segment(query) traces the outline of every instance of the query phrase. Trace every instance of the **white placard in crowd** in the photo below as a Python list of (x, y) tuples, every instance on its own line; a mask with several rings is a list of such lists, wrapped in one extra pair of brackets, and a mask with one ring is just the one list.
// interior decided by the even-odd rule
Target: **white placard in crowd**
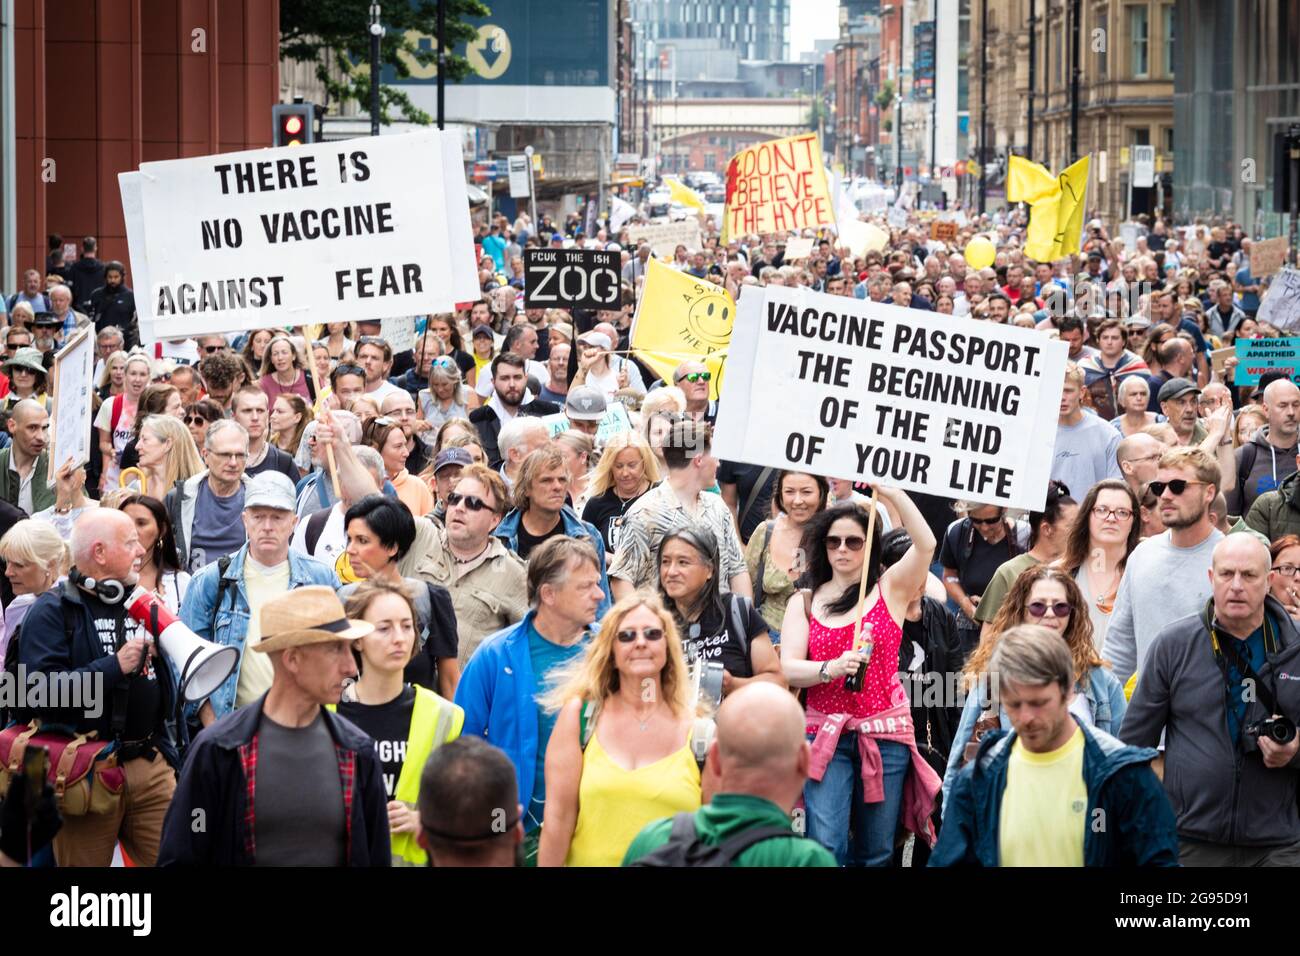
[(119, 177), (143, 338), (176, 337), (259, 328), (453, 311), (455, 303), (479, 297), (459, 141), (453, 133), (423, 132), (148, 163)]
[(1283, 332), (1300, 332), (1300, 271), (1288, 267), (1282, 269), (1272, 280), (1262, 300), (1257, 316), (1258, 322), (1269, 322)]
[(908, 211), (896, 205), (890, 207), (887, 217), (887, 222), (890, 227), (894, 229), (906, 229), (909, 223)]
[(414, 349), (416, 337), (415, 329), (417, 316), (400, 316), (387, 318), (381, 320), (380, 336), (391, 345), (393, 355)]
[(53, 409), (54, 415), (50, 430), (48, 485), (54, 487), (59, 468), (71, 458), (76, 466), (86, 464), (91, 457), (93, 374), (95, 362), (95, 337), (93, 325), (88, 325), (72, 336), (56, 355), (51, 371), (51, 380), (54, 384)]
[(677, 244), (685, 245), (690, 252), (702, 249), (701, 229), (697, 218), (692, 217), (682, 221), (631, 226), (628, 230), (629, 242), (633, 248), (642, 241), (649, 242), (654, 256), (662, 258), (673, 258)]
[(1289, 248), (1289, 239), (1285, 236), (1264, 240), (1258, 240), (1253, 243), (1249, 256), (1250, 275), (1258, 280), (1272, 275), (1284, 266)]
[(812, 237), (793, 237), (787, 241), (783, 258), (784, 262), (792, 263), (809, 257), (812, 252), (814, 241)]
[(1155, 146), (1139, 146), (1132, 147), (1131, 155), (1132, 159), (1132, 184), (1134, 188), (1151, 188), (1155, 183)]
[[(601, 446), (616, 434), (629, 431), (632, 427), (626, 405), (618, 401), (613, 401), (608, 404), (607, 411), (600, 421), (595, 439), (596, 446)], [(544, 416), (540, 420), (547, 426), (550, 437), (554, 437), (570, 428), (570, 423), (565, 411)]]
[(529, 174), (529, 157), (525, 155), (508, 156), (507, 163), (509, 190), (512, 198), (528, 198), (531, 194), (531, 190)]
[(767, 286), (764, 295), (745, 295), (733, 328), (713, 446), (714, 455), (722, 459), (865, 481), (957, 499), (1039, 511), (1044, 505), (1053, 457), (1067, 346), (1036, 331), (784, 287)]

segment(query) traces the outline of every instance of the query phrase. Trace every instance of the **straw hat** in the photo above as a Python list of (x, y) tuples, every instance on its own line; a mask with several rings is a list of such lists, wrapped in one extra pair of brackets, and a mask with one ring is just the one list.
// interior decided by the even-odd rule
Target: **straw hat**
[(375, 629), (367, 622), (347, 620), (342, 604), (334, 590), (325, 586), (307, 586), (295, 589), (266, 603), (260, 610), (261, 637), (252, 649), (266, 653), (284, 650), (291, 647), (335, 641), (353, 641), (369, 634)]

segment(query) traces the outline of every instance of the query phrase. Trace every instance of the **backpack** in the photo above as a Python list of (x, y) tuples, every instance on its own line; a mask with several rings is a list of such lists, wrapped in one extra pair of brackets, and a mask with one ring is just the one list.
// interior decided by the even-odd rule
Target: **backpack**
[(113, 397), (112, 401), (111, 412), (110, 432), (115, 431), (118, 424), (123, 413), (125, 396), (124, 394), (120, 394)]
[(325, 526), (331, 514), (331, 508), (327, 507), (311, 514), (308, 518), (304, 534), (304, 543), (308, 555), (315, 558), (315, 550)]
[(627, 866), (660, 868), (677, 867), (729, 867), (739, 855), (756, 844), (771, 839), (797, 836), (789, 828), (774, 826), (757, 827), (737, 833), (718, 845), (709, 845), (700, 840), (693, 812), (682, 812), (674, 816), (668, 841), (650, 853), (632, 862)]

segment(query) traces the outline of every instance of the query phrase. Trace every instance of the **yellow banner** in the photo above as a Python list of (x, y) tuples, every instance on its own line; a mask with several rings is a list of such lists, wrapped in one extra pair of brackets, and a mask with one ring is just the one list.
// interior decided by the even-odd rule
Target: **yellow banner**
[(696, 209), (702, 213), (705, 209), (705, 205), (700, 195), (673, 177), (665, 180), (668, 187), (671, 200), (688, 207)]
[(1009, 159), (1009, 165), (1006, 189), (1006, 199), (1011, 202), (1026, 202), (1032, 205), (1042, 199), (1059, 195), (1060, 186), (1057, 180), (1046, 167), (1013, 154)]
[(736, 153), (729, 161), (726, 176), (726, 209), (724, 217), (722, 241), (727, 242), (738, 236), (783, 233), (835, 224), (832, 201), (826, 179), (817, 134), (808, 134), (767, 141)]
[(723, 287), (690, 276), (651, 258), (635, 318), (630, 344), (633, 354), (656, 372), (668, 384), (673, 384), (673, 373), (682, 362), (693, 360), (702, 361), (711, 374), (710, 399), (718, 398), (724, 362), (736, 311), (735, 303)]
[[(1060, 173), (1052, 182), (1054, 188), (1048, 191), (1037, 171), (1047, 172), (1040, 166), (1035, 170), (1017, 169), (1014, 156), (1008, 179), (1008, 198), (1012, 199), (1012, 176), (1022, 176), (1016, 183), (1017, 197), (1031, 203), (1031, 215), (1024, 248), (1025, 255), (1039, 262), (1051, 262), (1080, 251), (1079, 242), (1083, 224), (1091, 156), (1085, 156)], [(1026, 167), (1035, 165), (1023, 161)]]

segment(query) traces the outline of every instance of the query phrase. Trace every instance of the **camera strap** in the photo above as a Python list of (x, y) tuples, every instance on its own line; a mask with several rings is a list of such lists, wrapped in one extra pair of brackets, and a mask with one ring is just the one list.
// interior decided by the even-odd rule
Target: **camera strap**
[[(1221, 632), (1213, 612), (1213, 602), (1209, 601), (1206, 608), (1206, 618), (1210, 633), (1214, 657), (1224, 677), (1228, 695), (1228, 704), (1233, 707), (1233, 698), (1238, 689), (1232, 682), (1225, 657), (1230, 656), (1234, 667), (1243, 678), (1252, 682), (1260, 701), (1268, 710), (1270, 716), (1279, 713), (1274, 695), (1238, 648), (1238, 639)], [(1265, 655), (1275, 653), (1280, 649), (1278, 637), (1274, 626), (1266, 611), (1262, 625)]]

